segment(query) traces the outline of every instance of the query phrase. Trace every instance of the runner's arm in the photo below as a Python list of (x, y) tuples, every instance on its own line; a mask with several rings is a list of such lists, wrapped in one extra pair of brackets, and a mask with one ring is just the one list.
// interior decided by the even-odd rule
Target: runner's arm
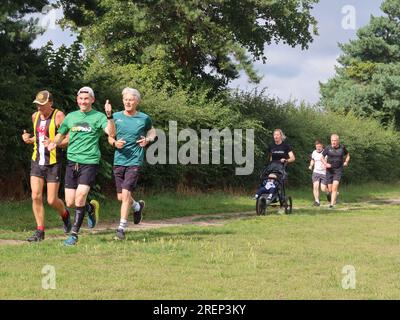
[(108, 136), (108, 143), (113, 146), (115, 145), (113, 144), (117, 141), (116, 140), (114, 137)]
[(55, 148), (60, 146), (66, 136), (60, 133), (58, 133), (55, 137), (53, 142), (50, 142), (47, 148), (48, 148), (49, 151), (53, 150)]
[[(58, 111), (55, 118), (55, 123), (58, 129), (60, 127), (65, 118), (65, 114), (61, 111)], [(69, 132), (58, 145), (59, 148), (65, 148), (68, 146), (69, 138)]]
[[(26, 130), (23, 130), (22, 139), (26, 144), (33, 144), (35, 141), (35, 134), (32, 138), (31, 135), (32, 134), (27, 133)], [(32, 123), (34, 123), (36, 114), (36, 112), (35, 111), (32, 115)]]
[(293, 152), (294, 151), (291, 151), (287, 154), (289, 155), (289, 159), (287, 159), (287, 163), (291, 163), (295, 161), (295, 156)]
[(111, 137), (115, 137), (116, 133), (116, 129), (115, 124), (112, 113), (112, 105), (110, 104), (108, 98), (104, 106), (107, 119), (107, 125), (104, 129), (105, 133), (109, 136)]
[(69, 133), (66, 135), (65, 136), (58, 146), (60, 148), (66, 148), (68, 146), (69, 140)]
[(331, 166), (327, 161), (325, 157), (323, 157), (325, 156), (321, 157), (321, 161), (322, 163), (325, 167), (326, 168), (330, 168)]
[(104, 130), (106, 134), (110, 137), (115, 137), (116, 130), (114, 121), (111, 117), (111, 119), (107, 119), (107, 125), (105, 129)]
[(150, 130), (148, 130), (146, 137), (146, 141), (149, 142), (153, 142), (157, 136), (156, 131), (157, 130), (153, 127), (152, 126)]
[(312, 169), (315, 163), (314, 159), (311, 159), (310, 162), (309, 166), (309, 170), (313, 170)]
[(343, 165), (346, 166), (348, 166), (350, 159), (350, 155), (351, 154), (347, 153), (346, 158)]

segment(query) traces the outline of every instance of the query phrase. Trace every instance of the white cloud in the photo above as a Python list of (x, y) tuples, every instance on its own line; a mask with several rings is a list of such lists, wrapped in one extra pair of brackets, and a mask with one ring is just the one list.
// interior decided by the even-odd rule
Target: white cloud
[[(254, 89), (256, 87), (261, 88), (268, 87), (267, 93), (273, 96), (278, 97), (283, 100), (295, 99), (299, 102), (303, 100), (310, 103), (316, 103), (319, 99), (319, 81), (324, 82), (335, 74), (335, 66), (338, 55), (336, 54), (325, 56), (326, 55), (317, 56), (309, 52), (299, 52), (294, 49), (286, 49), (282, 47), (277, 47), (268, 54), (269, 58), (266, 65), (256, 64), (256, 68), (265, 75), (259, 85), (255, 85), (249, 84), (246, 76), (242, 75), (238, 80), (233, 81), (230, 85), (231, 88), (238, 88), (246, 91)], [(292, 71), (287, 73), (286, 69)]]

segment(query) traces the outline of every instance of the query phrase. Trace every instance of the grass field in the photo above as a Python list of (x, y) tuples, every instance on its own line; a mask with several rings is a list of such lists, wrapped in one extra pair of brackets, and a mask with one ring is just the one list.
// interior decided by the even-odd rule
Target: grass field
[[(332, 211), (323, 206), (319, 208), (311, 208), (310, 190), (289, 190), (294, 199), (295, 214), (259, 217), (249, 214), (224, 221), (220, 224), (207, 226), (186, 225), (139, 231), (127, 232), (127, 241), (119, 242), (113, 240), (114, 230), (92, 233), (85, 229), (77, 247), (63, 247), (59, 221), (52, 210), (47, 209), (48, 227), (58, 227), (47, 231), (51, 238), (39, 244), (0, 244), (0, 298), (5, 299), (400, 299), (400, 213), (399, 209), (400, 185), (367, 185), (341, 188), (339, 207)], [(179, 196), (170, 194), (147, 196), (146, 220), (178, 217), (202, 214), (206, 221), (209, 214), (254, 211), (254, 201), (249, 196), (237, 196), (220, 193), (206, 195)], [(0, 239), (23, 239), (30, 234), (33, 224), (30, 201), (15, 203), (0, 202)], [(56, 290), (42, 289), (42, 268), (46, 265), (54, 266), (56, 274)], [(103, 202), (102, 222), (118, 221), (118, 203), (113, 201)], [(356, 289), (345, 290), (342, 286), (343, 269), (347, 264), (355, 268)]]

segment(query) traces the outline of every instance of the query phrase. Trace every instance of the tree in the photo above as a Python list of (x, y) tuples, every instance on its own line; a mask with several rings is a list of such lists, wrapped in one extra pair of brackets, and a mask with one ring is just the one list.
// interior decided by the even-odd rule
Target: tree
[(337, 61), (342, 65), (336, 69), (336, 75), (325, 84), (321, 84), (321, 103), (330, 110), (345, 112), (351, 111), (360, 116), (371, 116), (377, 119), (384, 125), (393, 125), (400, 130), (400, 8), (400, 2), (396, 0), (385, 0), (380, 8), (387, 15), (379, 17), (371, 17), (370, 23), (357, 32), (357, 39), (340, 46), (343, 53)]
[(2, 109), (0, 115), (0, 149), (4, 152), (0, 152), (0, 187), (1, 191), (0, 197), (18, 194), (23, 195), (23, 185), (29, 185), (29, 161), (32, 148), (23, 143), (21, 136), (24, 129), (31, 133), (32, 127), (31, 115), (36, 109), (32, 102), (37, 92), (46, 89), (54, 92), (55, 106), (69, 112), (75, 106), (76, 92), (84, 65), (81, 58), (81, 45), (76, 43), (69, 48), (61, 47), (55, 51), (50, 43), (41, 49), (32, 49), (30, 46), (33, 41), (43, 30), (37, 27), (37, 19), (27, 19), (27, 14), (40, 12), (44, 6), (50, 2), (46, 0), (19, 1), (1, 1), (0, 6), (0, 45), (2, 49), (0, 61), (0, 104)]
[[(22, 184), (18, 186), (24, 179), (25, 173), (23, 169), (24, 165), (29, 163), (29, 152), (21, 139), (22, 129), (31, 127), (30, 115), (33, 110), (32, 101), (40, 81), (38, 75), (42, 74), (44, 66), (43, 60), (38, 56), (37, 51), (32, 49), (30, 45), (40, 30), (35, 27), (35, 21), (23, 19), (27, 13), (39, 12), (44, 5), (48, 4), (48, 0), (12, 1), (6, 1), (0, 2), (0, 45), (1, 49), (0, 68), (0, 104), (2, 109), (0, 115), (0, 157), (0, 182), (2, 193), (9, 191), (15, 193), (22, 190)], [(12, 189), (7, 183), (12, 183)]]
[(266, 60), (265, 44), (282, 41), (293, 47), (299, 45), (305, 49), (312, 40), (312, 35), (316, 33), (316, 21), (309, 12), (318, 0), (144, 0), (138, 1), (106, 0), (60, 0), (65, 12), (65, 23), (80, 30), (89, 56), (106, 64), (135, 64), (141, 66), (159, 65), (160, 60), (164, 67), (159, 77), (180, 85), (195, 86), (206, 83), (208, 87), (219, 88), (224, 87), (229, 81), (238, 77), (241, 70), (245, 71), (251, 81), (258, 82), (260, 78), (253, 68), (252, 61), (257, 60)]

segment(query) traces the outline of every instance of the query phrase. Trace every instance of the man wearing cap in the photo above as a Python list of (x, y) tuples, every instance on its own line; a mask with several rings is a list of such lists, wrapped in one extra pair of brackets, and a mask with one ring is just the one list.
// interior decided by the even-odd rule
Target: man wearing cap
[(47, 150), (48, 143), (56, 136), (56, 131), (60, 126), (65, 117), (64, 113), (57, 109), (53, 108), (53, 99), (51, 93), (47, 90), (38, 92), (34, 101), (38, 110), (32, 114), (33, 130), (33, 138), (25, 129), (21, 139), (27, 144), (33, 144), (34, 146), (31, 162), (30, 182), (32, 194), (32, 207), (37, 226), (37, 228), (33, 235), (26, 240), (30, 242), (36, 242), (44, 240), (45, 236), (45, 212), (43, 204), (43, 192), (45, 181), (47, 184), (47, 203), (58, 212), (64, 223), (64, 232), (67, 233), (71, 230), (70, 216), (58, 194), (61, 172), (61, 162), (63, 155), (62, 147), (65, 147), (68, 143), (67, 137), (60, 143), (58, 148), (51, 151)]
[(142, 215), (145, 204), (144, 200), (135, 201), (132, 196), (133, 191), (135, 190), (143, 162), (145, 152), (144, 147), (150, 142), (154, 141), (156, 135), (156, 131), (152, 124), (151, 118), (146, 114), (137, 110), (141, 98), (138, 90), (128, 87), (123, 89), (122, 94), (122, 98), (124, 110), (113, 114), (116, 127), (116, 137), (109, 137), (108, 141), (115, 149), (113, 170), (115, 179), (118, 200), (122, 202), (120, 211), (121, 215), (120, 222), (116, 232), (116, 239), (121, 240), (125, 239), (125, 230), (127, 225), (129, 214), (132, 208), (135, 225), (142, 221)]
[(85, 212), (88, 211), (88, 227), (93, 229), (98, 221), (99, 204), (95, 199), (86, 204), (88, 194), (92, 185), (94, 184), (98, 166), (101, 155), (99, 145), (99, 140), (103, 132), (113, 137), (115, 134), (115, 127), (112, 115), (111, 104), (105, 103), (105, 109), (106, 115), (91, 108), (96, 98), (93, 91), (90, 87), (82, 87), (77, 94), (77, 103), (80, 110), (69, 113), (65, 118), (58, 131), (58, 133), (53, 142), (48, 145), (48, 150), (51, 151), (59, 145), (64, 137), (69, 133), (69, 143), (67, 153), (68, 160), (65, 178), (65, 194), (67, 207), (75, 207), (75, 213), (74, 222), (70, 236), (64, 243), (66, 245), (75, 245), (78, 240), (78, 234), (84, 218)]

